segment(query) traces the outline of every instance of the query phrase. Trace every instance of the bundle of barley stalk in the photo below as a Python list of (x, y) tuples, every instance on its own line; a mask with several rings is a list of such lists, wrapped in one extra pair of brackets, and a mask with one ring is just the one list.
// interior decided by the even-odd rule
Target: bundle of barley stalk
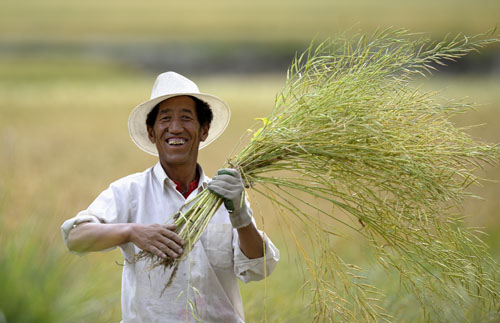
[[(362, 279), (361, 268), (344, 262), (333, 249), (331, 237), (338, 234), (339, 225), (351, 228), (354, 235), (362, 235), (376, 253), (375, 259), (384, 268), (398, 272), (401, 285), (414, 295), (428, 314), (434, 299), (446, 299), (456, 304), (475, 304), (486, 311), (498, 313), (500, 294), (497, 263), (487, 254), (487, 247), (476, 236), (476, 232), (465, 229), (456, 211), (467, 194), (466, 188), (479, 180), (473, 172), (485, 163), (498, 164), (500, 147), (477, 142), (450, 122), (450, 117), (469, 108), (467, 104), (437, 99), (435, 93), (414, 88), (411, 81), (415, 76), (428, 74), (438, 66), (497, 41), (490, 33), (472, 37), (459, 36), (434, 42), (403, 30), (390, 29), (376, 32), (372, 36), (341, 37), (312, 45), (294, 60), (288, 71), (285, 86), (276, 98), (274, 109), (244, 148), (230, 158), (226, 166), (238, 168), (250, 190), (261, 193), (275, 205), (282, 224), (298, 223), (301, 236), (314, 241), (315, 253), (305, 251), (295, 229), (289, 231), (299, 246), (309, 275), (307, 286), (311, 291), (315, 321), (369, 321), (390, 320), (391, 316), (383, 308), (383, 294)], [(222, 202), (220, 198), (205, 190), (176, 214), (177, 231), (187, 243), (183, 258), (163, 260), (143, 253), (139, 257), (149, 257), (153, 266), (176, 267), (187, 255)], [(340, 210), (356, 221), (349, 221), (334, 210)]]

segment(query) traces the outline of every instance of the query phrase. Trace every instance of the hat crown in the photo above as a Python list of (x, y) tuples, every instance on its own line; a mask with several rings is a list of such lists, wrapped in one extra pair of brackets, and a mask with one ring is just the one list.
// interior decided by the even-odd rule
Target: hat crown
[(200, 93), (199, 89), (195, 83), (187, 78), (177, 73), (171, 71), (160, 74), (156, 79), (152, 91), (150, 99), (158, 98), (158, 97), (167, 95), (187, 93)]

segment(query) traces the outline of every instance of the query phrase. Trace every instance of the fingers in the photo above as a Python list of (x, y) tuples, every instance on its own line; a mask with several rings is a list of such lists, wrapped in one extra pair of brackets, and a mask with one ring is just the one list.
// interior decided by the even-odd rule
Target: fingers
[(174, 241), (163, 238), (163, 239), (152, 241), (150, 245), (143, 248), (145, 250), (163, 259), (169, 258), (177, 258), (183, 253), (183, 249), (178, 245)]
[(209, 185), (214, 186), (218, 186), (223, 187), (230, 190), (242, 189), (243, 188), (243, 184), (240, 179), (237, 179), (228, 175), (216, 175), (209, 183)]
[(174, 242), (170, 240), (166, 240), (162, 241), (157, 241), (151, 246), (151, 250), (153, 250), (153, 254), (154, 254), (164, 259), (168, 257), (173, 258), (177, 258), (182, 254), (183, 250), (183, 249)]
[(242, 185), (241, 175), (240, 174), (238, 170), (231, 168), (223, 168), (222, 170), (221, 168), (213, 178), (213, 180), (220, 181), (233, 185)]
[(241, 178), (239, 171), (233, 168), (221, 168), (223, 169), (219, 169), (216, 176), (223, 175), (228, 175), (237, 178)]
[(166, 231), (163, 232), (163, 235), (169, 239), (175, 241), (178, 245), (183, 246), (185, 245), (185, 241), (178, 235), (175, 232), (177, 226), (173, 224), (169, 224), (171, 225), (166, 225), (164, 226), (166, 230)]
[(178, 227), (174, 224), (165, 224), (162, 226), (168, 230), (173, 231), (175, 231), (177, 228)]
[[(244, 188), (243, 183), (239, 174), (240, 173), (233, 169), (221, 169), (218, 173), (208, 184), (208, 189), (217, 195), (225, 199), (235, 199), (239, 197)], [(225, 172), (230, 171), (238, 176), (236, 177)]]
[(156, 239), (153, 243), (154, 247), (155, 247), (164, 253), (162, 258), (166, 258), (166, 256), (170, 257), (175, 258), (179, 257), (183, 252), (183, 247), (185, 243), (183, 239), (173, 231), (177, 227), (174, 225), (165, 225), (160, 232), (160, 236), (156, 238)]
[(175, 258), (182, 254), (183, 250), (180, 246), (173, 241), (168, 239), (164, 237), (162, 237), (157, 240), (152, 242), (152, 245), (158, 249), (159, 249), (165, 254), (171, 257)]
[(184, 252), (183, 247), (185, 244), (184, 240), (173, 231), (176, 229), (176, 225), (165, 225), (153, 224), (151, 225), (135, 225), (134, 237), (132, 241), (138, 247), (159, 257), (164, 259), (168, 257), (177, 258)]
[(154, 246), (152, 246), (148, 249), (150, 250), (145, 250), (154, 255), (155, 255), (160, 258), (165, 259), (167, 258), (167, 255), (159, 249)]
[(221, 197), (226, 199), (230, 199), (234, 198), (233, 190), (227, 188), (222, 185), (220, 185), (220, 183), (212, 181), (208, 183), (208, 189), (217, 195)]

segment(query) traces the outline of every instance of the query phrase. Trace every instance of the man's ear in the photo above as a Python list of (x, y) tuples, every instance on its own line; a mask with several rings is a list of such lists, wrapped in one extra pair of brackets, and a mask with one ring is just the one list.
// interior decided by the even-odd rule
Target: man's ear
[(149, 125), (147, 126), (148, 136), (149, 140), (154, 144), (156, 143), (155, 133), (153, 127), (150, 127)]
[(205, 124), (201, 126), (200, 137), (200, 141), (205, 141), (208, 136), (210, 126), (209, 124)]

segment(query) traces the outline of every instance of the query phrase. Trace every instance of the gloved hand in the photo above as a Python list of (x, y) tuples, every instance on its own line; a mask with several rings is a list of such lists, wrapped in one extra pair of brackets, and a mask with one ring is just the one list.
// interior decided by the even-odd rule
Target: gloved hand
[(234, 228), (238, 229), (249, 225), (252, 220), (252, 211), (245, 202), (244, 194), (245, 194), (243, 181), (242, 181), (240, 173), (235, 169), (229, 168), (223, 168), (218, 171), (216, 176), (208, 183), (208, 188), (211, 192), (224, 199), (224, 204), (230, 215), (230, 220)]

